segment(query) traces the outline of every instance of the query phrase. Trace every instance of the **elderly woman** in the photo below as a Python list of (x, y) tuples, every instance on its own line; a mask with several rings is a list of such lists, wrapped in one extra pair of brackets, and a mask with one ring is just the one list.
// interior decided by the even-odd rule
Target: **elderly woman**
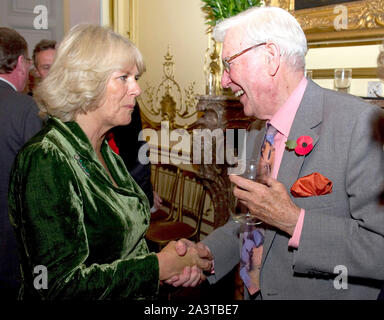
[[(175, 251), (175, 243), (171, 243), (159, 253), (149, 253), (144, 236), (149, 222), (149, 203), (144, 193), (128, 173), (121, 158), (112, 151), (105, 140), (105, 135), (112, 127), (129, 124), (137, 97), (142, 92), (136, 80), (145, 70), (141, 54), (130, 41), (106, 28), (90, 25), (80, 25), (73, 28), (60, 45), (53, 65), (47, 77), (36, 90), (35, 95), (43, 115), (48, 116), (47, 126), (25, 145), (17, 157), (12, 171), (9, 194), (10, 217), (18, 239), (23, 279), (21, 298), (56, 299), (80, 298), (87, 299), (150, 299), (156, 297), (160, 282), (178, 274), (197, 264), (200, 268), (210, 269), (211, 261), (199, 259), (195, 249), (181, 258)], [(44, 273), (46, 269), (47, 285), (44, 289)]]

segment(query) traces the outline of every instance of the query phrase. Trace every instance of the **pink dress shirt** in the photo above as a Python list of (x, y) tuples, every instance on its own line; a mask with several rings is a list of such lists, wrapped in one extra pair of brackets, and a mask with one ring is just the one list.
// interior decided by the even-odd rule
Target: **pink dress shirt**
[[(305, 91), (308, 80), (304, 77), (303, 78), (284, 104), (273, 116), (269, 122), (278, 130), (274, 140), (275, 152), (275, 161), (272, 172), (272, 178), (277, 179), (278, 174), (285, 149), (285, 144), (288, 139), (289, 133), (291, 128), (297, 111)], [(293, 234), (289, 241), (288, 245), (294, 248), (298, 248), (304, 220), (305, 210), (301, 209), (300, 215)]]
[[(285, 103), (276, 113), (269, 122), (278, 130), (274, 139), (275, 153), (275, 161), (272, 172), (272, 177), (276, 180), (285, 148), (285, 143), (288, 139), (289, 133), (291, 128), (297, 111), (305, 91), (307, 84), (307, 80), (304, 76), (299, 84)], [(305, 210), (301, 209), (300, 215), (293, 234), (288, 243), (289, 247), (298, 248), (299, 246), (299, 242), (304, 220)], [(214, 275), (214, 260), (211, 272)]]

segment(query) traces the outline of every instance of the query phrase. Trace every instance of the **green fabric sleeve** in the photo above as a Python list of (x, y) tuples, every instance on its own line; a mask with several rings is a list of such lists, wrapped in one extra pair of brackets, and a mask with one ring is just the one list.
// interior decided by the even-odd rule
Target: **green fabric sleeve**
[[(138, 243), (134, 251), (138, 253), (136, 256), (125, 259), (118, 259), (104, 263), (94, 263), (87, 265), (86, 261), (89, 254), (88, 238), (84, 221), (84, 208), (81, 189), (68, 159), (55, 149), (36, 147), (32, 145), (21, 154), (16, 160), (11, 177), (9, 196), (10, 218), (17, 235), (20, 247), (25, 294), (39, 297), (43, 299), (150, 299), (155, 297), (158, 291), (159, 279), (159, 267), (157, 257), (154, 253), (149, 253), (144, 239)], [(39, 265), (46, 266), (48, 273), (48, 288), (36, 290), (33, 284), (35, 277), (34, 268)]]

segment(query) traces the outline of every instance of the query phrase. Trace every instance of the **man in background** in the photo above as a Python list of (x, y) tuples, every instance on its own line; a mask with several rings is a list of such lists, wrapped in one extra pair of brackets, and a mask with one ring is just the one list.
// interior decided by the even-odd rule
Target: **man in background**
[(54, 60), (55, 55), (56, 51), (56, 41), (43, 39), (35, 47), (33, 53), (33, 61), (35, 68), (37, 72), (40, 76), (42, 80), (46, 77)]
[(17, 255), (17, 247), (15, 237), (8, 216), (8, 204), (7, 199), (9, 176), (12, 164), (17, 153), (28, 139), (29, 140), (35, 133), (41, 129), (42, 123), (38, 116), (38, 109), (33, 99), (29, 96), (21, 93), (26, 84), (32, 60), (28, 58), (28, 51), (27, 44), (24, 38), (13, 29), (1, 27), (0, 32), (0, 145), (0, 295), (7, 299), (16, 299), (18, 292), (20, 281), (20, 273)]

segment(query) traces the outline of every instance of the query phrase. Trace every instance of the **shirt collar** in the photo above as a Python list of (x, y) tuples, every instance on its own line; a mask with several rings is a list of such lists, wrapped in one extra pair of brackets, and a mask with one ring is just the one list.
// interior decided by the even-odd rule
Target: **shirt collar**
[(304, 76), (303, 78), (295, 89), (280, 109), (274, 114), (269, 123), (275, 127), (281, 134), (288, 138), (291, 127), (305, 91), (308, 81)]
[(5, 79), (0, 76), (0, 80), (8, 84), (16, 91), (17, 91), (16, 87), (10, 82), (9, 81)]

